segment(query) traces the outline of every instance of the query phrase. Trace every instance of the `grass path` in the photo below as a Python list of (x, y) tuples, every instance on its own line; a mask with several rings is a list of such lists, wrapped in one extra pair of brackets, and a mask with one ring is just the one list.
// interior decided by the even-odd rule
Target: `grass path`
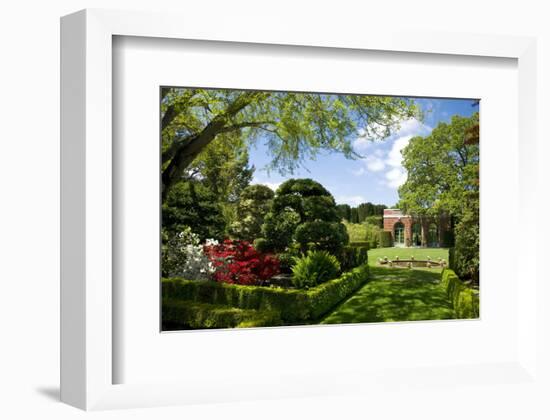
[[(440, 270), (395, 268), (378, 267), (369, 250), (369, 258), (371, 266), (371, 280), (350, 298), (344, 302), (323, 320), (323, 324), (344, 323), (379, 322), (450, 319), (454, 318), (451, 304), (444, 291), (439, 284)], [(439, 257), (446, 258), (446, 250), (442, 250), (445, 254), (438, 255), (431, 250), (421, 250), (425, 252), (431, 252), (430, 256), (435, 259)], [(379, 252), (393, 259), (395, 249), (387, 250)], [(414, 257), (421, 258), (420, 254)]]

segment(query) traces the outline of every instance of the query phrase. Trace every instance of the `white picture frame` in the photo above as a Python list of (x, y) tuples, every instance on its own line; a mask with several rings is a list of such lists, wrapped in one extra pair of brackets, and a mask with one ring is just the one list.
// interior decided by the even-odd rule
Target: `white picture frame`
[[(441, 34), (429, 36), (419, 33), (395, 33), (390, 36), (366, 36), (360, 39), (341, 34), (328, 40), (290, 31), (284, 34), (260, 33), (245, 35), (228, 27), (206, 28), (190, 20), (182, 24), (182, 16), (159, 13), (93, 10), (85, 10), (62, 18), (61, 27), (62, 79), (61, 97), (62, 101), (62, 160), (61, 305), (61, 400), (85, 410), (181, 404), (201, 401), (200, 394), (189, 399), (189, 385), (113, 385), (112, 290), (112, 44), (115, 35), (196, 40), (210, 40), (247, 43), (294, 45), (325, 48), (379, 50), (384, 51), (512, 58), (518, 60), (519, 85), (520, 195), (519, 216), (526, 218), (536, 200), (536, 191), (533, 187), (537, 174), (535, 165), (530, 165), (530, 153), (537, 149), (537, 133), (533, 119), (537, 111), (537, 46), (534, 38), (459, 34)], [(537, 395), (547, 390), (541, 365), (549, 356), (537, 354), (540, 349), (541, 326), (544, 322), (537, 313), (537, 287), (543, 280), (534, 263), (525, 268), (525, 280), (518, 294), (519, 326), (517, 364), (482, 367), (495, 393), (487, 396), (487, 404), (498, 399), (499, 378), (506, 372), (515, 378), (516, 391)], [(335, 379), (335, 386), (326, 389), (316, 388), (315, 393), (336, 395), (348, 392), (350, 382), (363, 383), (363, 379), (345, 372)], [(404, 380), (429, 375), (426, 371), (393, 373), (384, 378), (370, 378), (373, 383), (359, 392), (365, 392), (378, 381), (397, 384)], [(520, 240), (533, 240), (532, 221), (525, 224), (526, 229), (520, 233)], [(203, 401), (232, 401), (235, 396), (211, 395)], [(296, 388), (272, 397), (309, 395)], [(437, 375), (444, 374), (447, 367), (439, 367)]]

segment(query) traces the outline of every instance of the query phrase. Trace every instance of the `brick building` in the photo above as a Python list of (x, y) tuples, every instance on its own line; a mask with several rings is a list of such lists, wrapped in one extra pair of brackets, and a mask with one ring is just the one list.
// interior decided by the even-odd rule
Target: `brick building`
[(446, 233), (450, 231), (450, 224), (448, 218), (444, 216), (428, 218), (426, 217), (416, 217), (409, 215), (403, 214), (400, 209), (385, 209), (383, 216), (383, 229), (391, 233), (395, 247), (442, 247), (445, 242)]

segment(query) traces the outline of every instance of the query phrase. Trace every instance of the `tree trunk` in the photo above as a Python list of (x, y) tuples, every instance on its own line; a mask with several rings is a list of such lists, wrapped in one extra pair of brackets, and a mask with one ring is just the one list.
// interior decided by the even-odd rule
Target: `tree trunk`
[(266, 93), (259, 92), (246, 92), (235, 99), (235, 101), (229, 105), (224, 113), (217, 116), (212, 119), (201, 132), (192, 137), (178, 148), (167, 167), (162, 174), (162, 200), (165, 200), (172, 185), (182, 177), (184, 171), (204, 148), (219, 134), (226, 129), (226, 125), (231, 122), (232, 118), (252, 102)]

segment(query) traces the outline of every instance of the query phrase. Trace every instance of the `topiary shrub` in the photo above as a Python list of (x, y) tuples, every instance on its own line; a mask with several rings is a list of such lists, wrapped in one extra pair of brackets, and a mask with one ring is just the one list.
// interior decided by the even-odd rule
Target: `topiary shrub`
[(294, 286), (298, 288), (313, 287), (336, 277), (340, 272), (341, 266), (337, 258), (326, 251), (309, 251), (306, 256), (295, 259), (295, 263), (292, 267), (292, 281)]
[(312, 249), (317, 250), (326, 250), (334, 253), (338, 252), (349, 239), (346, 228), (342, 223), (336, 222), (329, 222), (321, 220), (314, 220), (297, 226), (294, 234), (294, 238), (300, 245), (302, 252)]
[(262, 236), (267, 241), (268, 247), (271, 251), (282, 252), (295, 241), (298, 242), (303, 253), (309, 248), (336, 252), (349, 242), (349, 237), (345, 227), (342, 223), (333, 196), (320, 184), (310, 179), (290, 179), (282, 184), (277, 190), (269, 212), (266, 216), (262, 228)]
[(393, 240), (391, 232), (385, 231), (384, 232), (383, 230), (379, 232), (379, 247), (381, 248), (392, 247), (393, 245)]

